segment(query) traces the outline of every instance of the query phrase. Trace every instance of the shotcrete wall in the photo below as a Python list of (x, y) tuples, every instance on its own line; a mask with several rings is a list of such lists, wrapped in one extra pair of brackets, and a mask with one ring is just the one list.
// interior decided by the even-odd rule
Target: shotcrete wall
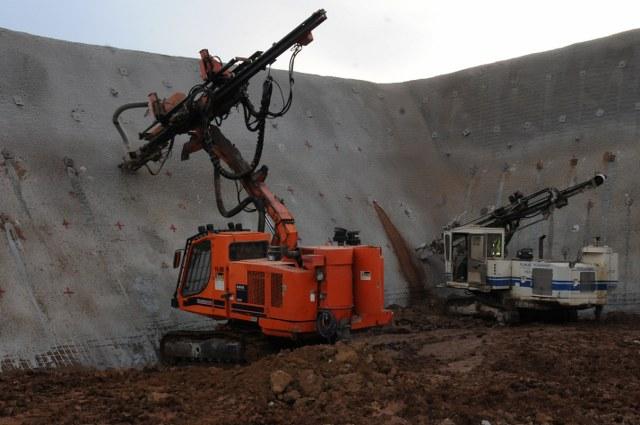
[[(534, 246), (538, 234), (547, 233), (548, 251), (558, 258), (574, 258), (580, 244), (596, 236), (620, 252), (620, 286), (612, 295), (612, 308), (639, 308), (639, 217), (634, 199), (638, 198), (640, 94), (638, 86), (640, 31), (633, 31), (594, 41), (425, 80), (386, 85), (310, 75), (297, 75), (293, 108), (288, 115), (268, 126), (263, 162), (270, 166), (269, 184), (296, 216), (303, 244), (327, 243), (335, 225), (360, 229), (363, 241), (383, 247), (386, 260), (386, 302), (406, 303), (407, 285), (371, 203), (376, 199), (411, 245), (416, 246), (437, 236), (442, 225), (456, 217), (474, 217), (485, 207), (503, 203), (514, 190), (530, 191), (546, 184), (563, 187), (603, 171), (610, 177), (605, 187), (577, 198), (546, 222), (527, 229), (514, 240), (513, 247)], [(0, 251), (0, 370), (81, 363), (100, 367), (139, 366), (155, 361), (158, 337), (169, 329), (209, 327), (211, 322), (169, 308), (176, 274), (170, 266), (173, 251), (203, 223), (225, 224), (213, 204), (211, 166), (201, 152), (186, 163), (172, 157), (158, 176), (121, 174), (117, 167), (124, 149), (110, 121), (114, 109), (123, 103), (144, 100), (151, 90), (165, 96), (174, 91), (187, 91), (198, 79), (196, 60), (63, 42), (0, 29), (0, 217), (3, 233)], [(249, 153), (255, 143), (238, 118), (224, 122), (223, 132)], [(147, 122), (141, 113), (125, 116), (125, 127), (133, 134)], [(255, 217), (245, 216), (242, 224), (255, 227)], [(313, 43), (302, 54), (313, 55)], [(281, 81), (286, 82), (284, 73), (276, 72)]]

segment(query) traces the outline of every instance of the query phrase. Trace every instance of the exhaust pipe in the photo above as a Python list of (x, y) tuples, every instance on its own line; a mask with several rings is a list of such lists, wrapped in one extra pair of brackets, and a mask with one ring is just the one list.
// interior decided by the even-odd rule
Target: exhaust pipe
[(546, 237), (546, 235), (543, 235), (539, 237), (538, 244), (538, 256), (539, 260), (542, 260), (544, 257), (544, 241)]

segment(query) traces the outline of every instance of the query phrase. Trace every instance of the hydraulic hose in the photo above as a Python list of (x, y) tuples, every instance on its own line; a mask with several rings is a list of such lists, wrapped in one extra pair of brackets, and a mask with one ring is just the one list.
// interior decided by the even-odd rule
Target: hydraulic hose
[(238, 214), (250, 204), (255, 202), (254, 198), (249, 196), (240, 202), (240, 203), (230, 210), (226, 210), (222, 197), (220, 173), (218, 168), (214, 166), (214, 187), (215, 191), (216, 203), (218, 209), (220, 213), (223, 217), (228, 218), (232, 217)]
[(117, 130), (121, 137), (127, 149), (130, 150), (130, 144), (126, 134), (122, 128), (118, 120), (120, 115), (125, 111), (130, 109), (143, 108), (149, 107), (147, 102), (135, 102), (131, 103), (125, 104), (116, 109), (113, 115), (112, 121)]
[(218, 157), (212, 159), (215, 169), (224, 177), (231, 180), (239, 180), (253, 173), (260, 163), (264, 142), (266, 118), (267, 117), (272, 91), (272, 82), (271, 78), (267, 78), (263, 84), (263, 91), (260, 110), (257, 114), (258, 122), (257, 130), (258, 132), (258, 137), (254, 154), (253, 159), (248, 169), (239, 173), (234, 173), (223, 168)]
[(316, 320), (316, 329), (321, 336), (329, 341), (334, 341), (337, 332), (338, 324), (336, 318), (330, 310), (319, 310)]
[(214, 184), (216, 203), (218, 210), (223, 217), (230, 218), (238, 214), (246, 208), (249, 204), (253, 203), (258, 213), (258, 232), (265, 232), (266, 213), (263, 201), (259, 199), (249, 196), (240, 202), (235, 207), (230, 210), (227, 210), (224, 204), (222, 197), (220, 181), (220, 174), (214, 166)]
[(266, 213), (263, 200), (259, 199), (254, 199), (254, 204), (258, 213), (258, 231), (260, 232), (265, 232)]

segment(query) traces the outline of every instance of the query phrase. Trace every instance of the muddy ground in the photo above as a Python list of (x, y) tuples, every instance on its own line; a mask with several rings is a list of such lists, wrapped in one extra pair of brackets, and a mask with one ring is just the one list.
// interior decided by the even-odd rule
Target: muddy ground
[(0, 375), (0, 424), (92, 424), (169, 423), (192, 424), (429, 424), (443, 425), (488, 424), (640, 424), (640, 317), (619, 314), (609, 315), (602, 321), (582, 320), (576, 323), (552, 324), (530, 324), (507, 327), (476, 319), (435, 316), (419, 309), (397, 311), (395, 327), (383, 333), (360, 335), (345, 344), (307, 346), (268, 356), (246, 366), (224, 367), (201, 366), (100, 371), (80, 369), (14, 372)]

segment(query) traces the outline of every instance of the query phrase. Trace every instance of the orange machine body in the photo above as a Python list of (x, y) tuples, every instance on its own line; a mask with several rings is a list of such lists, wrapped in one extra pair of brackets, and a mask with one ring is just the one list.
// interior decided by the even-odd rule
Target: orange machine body
[(301, 247), (300, 262), (289, 259), (270, 259), (267, 252), (272, 236), (268, 233), (242, 230), (238, 231), (214, 231), (210, 229), (196, 235), (188, 240), (173, 304), (182, 310), (218, 319), (231, 319), (256, 322), (264, 334), (294, 339), (298, 337), (317, 333), (317, 318), (320, 311), (329, 311), (340, 326), (355, 330), (388, 324), (392, 318), (392, 312), (384, 308), (383, 259), (380, 248), (362, 245)]
[[(211, 226), (199, 227), (199, 233), (187, 240), (184, 256), (174, 256), (174, 266), (181, 266), (172, 305), (176, 308), (209, 317), (257, 323), (264, 334), (290, 338), (316, 333), (328, 339), (336, 339), (343, 330), (355, 330), (389, 324), (393, 314), (384, 308), (383, 258), (379, 247), (360, 245), (359, 232), (336, 228), (336, 246), (298, 247), (299, 236), (294, 217), (277, 195), (270, 191), (265, 182), (269, 169), (265, 166), (258, 168), (262, 150), (266, 120), (284, 115), (291, 105), (291, 94), (280, 112), (269, 110), (273, 80), (267, 71), (260, 106), (257, 110), (249, 99), (247, 87), (251, 78), (268, 67), (285, 51), (292, 49), (289, 78), (292, 85), (293, 62), (301, 47), (312, 41), (311, 31), (326, 19), (325, 10), (319, 10), (265, 52), (257, 52), (247, 58), (236, 57), (225, 63), (205, 49), (200, 51), (200, 73), (203, 83), (193, 86), (188, 94), (178, 92), (163, 100), (151, 92), (146, 104), (141, 102), (123, 105), (115, 111), (113, 121), (127, 147), (130, 143), (118, 122), (118, 116), (127, 109), (148, 107), (155, 119), (138, 137), (146, 142), (119, 166), (132, 173), (151, 162), (160, 162), (160, 168), (169, 157), (176, 135), (188, 134), (191, 138), (183, 146), (181, 159), (186, 161), (193, 152), (204, 150), (213, 164), (216, 205), (222, 217), (231, 218), (252, 205), (259, 216), (257, 231), (247, 231), (231, 226), (229, 231), (217, 231)], [(249, 164), (235, 145), (223, 135), (219, 127), (233, 107), (242, 106), (247, 128), (259, 134), (253, 159)], [(220, 183), (223, 176), (244, 188), (247, 196), (231, 209), (225, 208)], [(267, 217), (274, 234), (265, 233)]]

